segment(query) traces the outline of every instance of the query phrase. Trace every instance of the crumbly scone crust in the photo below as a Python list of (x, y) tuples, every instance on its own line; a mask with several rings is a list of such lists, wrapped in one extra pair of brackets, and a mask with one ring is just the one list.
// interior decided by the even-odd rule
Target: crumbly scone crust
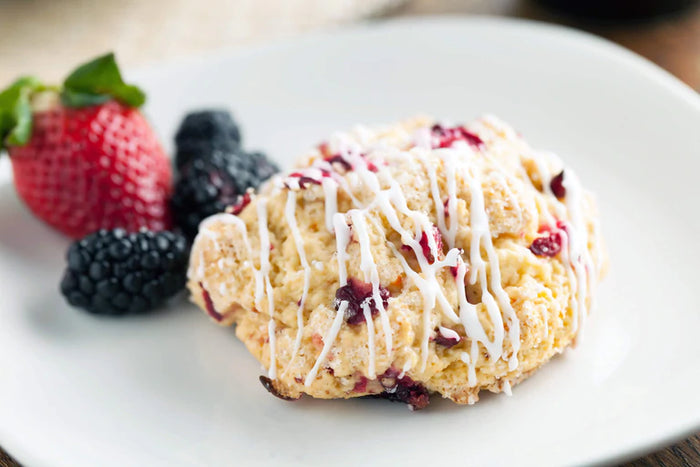
[[(571, 210), (546, 187), (550, 178), (564, 168), (557, 157), (535, 152), (511, 128), (493, 117), (484, 117), (465, 127), (483, 143), (477, 148), (468, 148), (470, 176), (454, 175), (454, 208), (436, 204), (430, 174), (433, 170), (438, 192), (444, 197), (450, 190), (450, 175), (443, 152), (453, 150), (420, 147), (415, 141), (436, 122), (428, 118), (417, 118), (379, 129), (362, 128), (336, 136), (301, 159), (297, 167), (308, 167), (349, 144), (363, 148), (363, 159), (379, 167), (375, 176), (383, 188), (395, 180), (403, 191), (408, 209), (426, 214), (432, 225), (444, 227), (457, 220), (452, 239), (469, 276), (473, 226), (470, 221), (474, 182), (481, 186), (490, 237), (497, 257), (502, 286), (516, 318), (509, 318), (501, 308), (501, 323), (495, 323), (482, 299), (482, 281), (459, 283), (453, 266), (438, 268), (433, 279), (453, 310), (460, 310), (459, 287), (465, 288), (469, 301), (474, 304), (480, 325), (489, 339), (496, 340), (499, 333), (511, 336), (509, 325), (519, 327), (518, 341), (502, 338), (502, 354), (493, 356), (481, 342), (476, 342), (462, 323), (451, 320), (440, 306), (426, 306), (424, 293), (406, 269), (421, 272), (416, 253), (408, 247), (381, 208), (367, 208), (363, 221), (379, 283), (390, 293), (385, 312), (390, 327), (391, 349), (387, 349), (386, 321), (378, 314), (368, 323), (343, 324), (314, 376), (313, 372), (337, 313), (336, 292), (340, 286), (337, 236), (328, 228), (326, 187), (316, 183), (294, 185), (281, 176), (270, 180), (233, 221), (220, 216), (205, 222), (192, 249), (189, 285), (193, 301), (222, 325), (236, 324), (236, 334), (267, 369), (274, 360), (271, 384), (279, 394), (295, 399), (305, 393), (318, 398), (348, 398), (383, 392), (382, 376), (395, 378), (398, 372), (431, 391), (460, 404), (477, 402), (479, 391), (504, 392), (575, 341), (605, 262), (594, 201), (584, 191), (578, 206), (590, 259), (585, 296), (575, 296), (582, 286), (565, 255), (536, 256), (529, 246), (557, 221), (569, 221)], [(372, 204), (375, 195), (353, 170), (336, 167), (341, 186), (337, 191), (337, 213)], [(365, 280), (367, 268), (353, 215), (344, 216), (351, 235), (347, 247), (347, 277)], [(449, 347), (435, 341), (441, 326), (459, 334), (459, 342)], [(269, 283), (260, 283), (261, 247), (269, 244)], [(398, 211), (398, 219), (404, 229), (420, 233), (421, 227), (413, 217)], [(261, 209), (265, 214), (269, 239), (261, 238)], [(298, 237), (288, 221), (291, 204)], [(494, 265), (488, 260), (485, 266), (490, 283)], [(298, 346), (296, 342), (300, 315), (303, 326)], [(437, 257), (443, 260), (449, 249), (446, 244)], [(303, 239), (303, 256), (298, 252), (298, 238)], [(577, 297), (584, 309), (576, 313)], [(492, 285), (486, 284), (488, 291), (495, 295)], [(442, 223), (437, 210), (444, 209)], [(513, 356), (514, 341), (519, 348)]]

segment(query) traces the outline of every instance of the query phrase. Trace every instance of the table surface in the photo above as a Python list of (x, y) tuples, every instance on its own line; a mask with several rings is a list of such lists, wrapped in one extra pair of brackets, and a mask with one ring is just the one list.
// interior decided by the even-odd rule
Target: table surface
[[(314, 9), (303, 8), (310, 0), (286, 0), (282, 7), (281, 2), (246, 0), (200, 0), (196, 3), (185, 0), (128, 0), (117, 2), (85, 2), (81, 0), (0, 0), (0, 27), (4, 40), (0, 42), (0, 56), (4, 57), (0, 77), (0, 83), (7, 82), (23, 72), (31, 71), (47, 79), (57, 79), (64, 70), (66, 63), (77, 63), (85, 58), (111, 49), (116, 50), (125, 67), (136, 66), (154, 61), (194, 54), (222, 47), (230, 47), (283, 39), (314, 28), (347, 22), (359, 15), (370, 14), (383, 17), (411, 16), (431, 14), (484, 14), (527, 18), (573, 26), (606, 37), (654, 61), (696, 90), (700, 92), (700, 5), (682, 13), (649, 21), (624, 24), (599, 22), (585, 22), (557, 14), (526, 0), (411, 0), (370, 0), (313, 2)], [(623, 467), (662, 466), (700, 466), (700, 433), (674, 445), (627, 463)], [(0, 467), (15, 467), (19, 465), (0, 448)], [(182, 24), (198, 24), (207, 34), (198, 35), (182, 28)], [(159, 30), (158, 36), (144, 40), (143, 30)], [(84, 21), (95, 17), (102, 18), (100, 23)], [(210, 8), (202, 8), (203, 1)], [(146, 21), (150, 27), (142, 29)]]

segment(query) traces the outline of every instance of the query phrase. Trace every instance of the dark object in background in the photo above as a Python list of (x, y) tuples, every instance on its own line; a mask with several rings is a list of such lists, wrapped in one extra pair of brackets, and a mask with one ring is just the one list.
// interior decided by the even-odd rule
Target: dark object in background
[(591, 18), (621, 20), (640, 20), (677, 12), (696, 4), (698, 0), (535, 0), (539, 3), (556, 10), (570, 14)]

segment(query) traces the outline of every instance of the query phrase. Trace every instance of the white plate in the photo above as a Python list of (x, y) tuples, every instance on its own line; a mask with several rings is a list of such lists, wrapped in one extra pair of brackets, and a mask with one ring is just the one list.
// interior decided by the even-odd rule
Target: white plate
[(368, 465), (565, 465), (604, 461), (635, 455), (700, 428), (698, 270), (700, 255), (697, 174), (700, 169), (700, 99), (692, 91), (653, 65), (607, 42), (561, 28), (506, 20), (436, 18), (357, 27), (346, 31), (310, 36), (287, 44), (166, 65), (131, 75), (150, 92), (149, 113), (162, 134), (169, 139), (185, 110), (209, 104), (230, 105), (244, 125), (247, 146), (264, 148), (284, 163), (334, 129), (360, 122), (387, 122), (421, 112), (463, 121), (489, 111), (514, 124), (536, 147), (554, 150), (575, 166), (584, 182), (598, 193), (613, 266), (580, 347), (557, 358), (507, 396), (488, 396), (471, 408), (437, 400), (423, 412), (411, 413), (404, 406), (383, 401), (302, 401), (287, 404), (269, 395), (258, 382), (259, 366), (229, 330), (217, 327), (187, 304), (149, 316), (102, 320), (66, 306), (57, 291), (66, 241), (39, 224), (22, 208), (7, 183), (0, 190), (0, 301), (0, 444), (29, 465), (73, 466), (144, 465)]

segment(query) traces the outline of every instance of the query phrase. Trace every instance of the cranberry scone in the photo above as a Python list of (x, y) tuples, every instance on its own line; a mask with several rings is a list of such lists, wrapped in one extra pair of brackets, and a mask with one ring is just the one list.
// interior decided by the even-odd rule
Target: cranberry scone
[(464, 126), (450, 126), (422, 117), (379, 128), (359, 127), (349, 132), (337, 133), (300, 160), (296, 169), (270, 179), (256, 194), (250, 192), (235, 205), (203, 222), (192, 248), (188, 284), (194, 301), (219, 325), (236, 325), (236, 334), (268, 371), (260, 380), (271, 393), (288, 400), (306, 394), (319, 398), (347, 398), (373, 395), (406, 402), (410, 408), (424, 408), (433, 392), (460, 404), (476, 403), (480, 391), (504, 392), (576, 341), (588, 314), (606, 261), (594, 202), (573, 171), (552, 154), (535, 151), (508, 125), (490, 116)]

